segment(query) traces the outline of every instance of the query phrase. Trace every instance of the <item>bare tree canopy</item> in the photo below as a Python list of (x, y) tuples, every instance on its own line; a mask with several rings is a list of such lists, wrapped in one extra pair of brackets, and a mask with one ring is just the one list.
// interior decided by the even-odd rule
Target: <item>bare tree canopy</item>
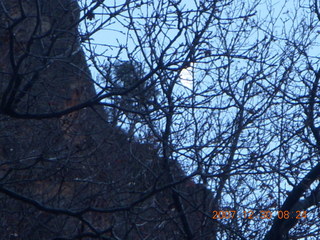
[(0, 0), (0, 239), (187, 239), (191, 240), (242, 239), (284, 240), (289, 239), (320, 239), (319, 205), (320, 197), (320, 122), (319, 118), (320, 96), (320, 61), (319, 57), (320, 9), (318, 0), (301, 1), (243, 0), (153, 0), (116, 1), (90, 0)]

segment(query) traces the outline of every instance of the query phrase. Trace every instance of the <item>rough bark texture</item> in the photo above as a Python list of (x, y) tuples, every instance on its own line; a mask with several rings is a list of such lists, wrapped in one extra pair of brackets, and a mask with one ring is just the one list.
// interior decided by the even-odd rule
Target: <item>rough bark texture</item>
[[(171, 164), (175, 172), (175, 183), (170, 181), (154, 146), (129, 140), (125, 133), (107, 123), (107, 114), (101, 106), (89, 107), (58, 117), (54, 113), (90, 100), (95, 96), (94, 86), (79, 42), (77, 29), (79, 18), (79, 8), (75, 0), (0, 0), (0, 94), (1, 98), (0, 131), (0, 239), (76, 239), (144, 239), (186, 239), (186, 230), (183, 226), (183, 219), (189, 221), (189, 237), (192, 233), (192, 239), (211, 239), (210, 205), (211, 193), (202, 186), (194, 184), (190, 179), (186, 179), (176, 162)], [(27, 116), (29, 114), (52, 114), (52, 118), (36, 120)], [(177, 192), (180, 198), (181, 206), (177, 206), (172, 192)], [(25, 114), (25, 118), (19, 118), (17, 114)]]

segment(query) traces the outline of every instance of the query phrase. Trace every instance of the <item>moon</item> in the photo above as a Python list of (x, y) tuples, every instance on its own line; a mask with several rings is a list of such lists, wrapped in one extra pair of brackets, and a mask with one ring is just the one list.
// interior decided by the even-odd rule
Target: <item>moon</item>
[(192, 63), (189, 65), (191, 66), (184, 69), (182, 69), (179, 76), (181, 84), (187, 88), (191, 90), (193, 89), (193, 84), (194, 78), (193, 80), (194, 73), (193, 75), (194, 69), (194, 63)]

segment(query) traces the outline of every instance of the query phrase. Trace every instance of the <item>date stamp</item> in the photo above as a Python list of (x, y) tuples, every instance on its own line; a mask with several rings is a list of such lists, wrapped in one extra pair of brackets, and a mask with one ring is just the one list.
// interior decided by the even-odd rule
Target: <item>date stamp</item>
[(246, 211), (224, 210), (214, 210), (216, 211), (212, 211), (212, 219), (232, 219), (242, 217), (240, 218), (249, 219), (271, 219), (275, 217), (279, 218), (280, 219), (302, 219), (307, 218), (307, 211), (272, 211), (267, 210), (255, 211), (252, 210)]

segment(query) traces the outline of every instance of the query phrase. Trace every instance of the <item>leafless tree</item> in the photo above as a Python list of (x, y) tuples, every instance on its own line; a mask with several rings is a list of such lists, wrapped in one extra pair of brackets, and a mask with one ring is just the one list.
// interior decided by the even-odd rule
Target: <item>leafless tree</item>
[[(319, 118), (319, 63), (318, 42), (320, 14), (319, 2), (315, 0), (286, 3), (258, 0), (246, 1), (221, 0), (199, 1), (168, 0), (150, 1), (88, 1), (0, 0), (0, 73), (1, 77), (0, 88), (0, 199), (2, 208), (0, 234), (5, 239), (258, 239), (273, 240), (318, 238), (319, 232), (318, 210), (320, 165), (318, 161), (320, 148)], [(192, 83), (184, 85), (181, 74), (187, 68), (191, 73)]]

